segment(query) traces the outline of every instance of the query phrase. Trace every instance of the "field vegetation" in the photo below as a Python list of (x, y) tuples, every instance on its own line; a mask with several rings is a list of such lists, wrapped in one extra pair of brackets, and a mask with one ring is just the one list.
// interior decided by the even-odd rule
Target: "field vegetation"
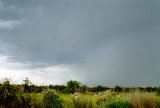
[(160, 88), (158, 87), (144, 87), (146, 88), (138, 87), (126, 87), (116, 86), (113, 88), (106, 87), (104, 86), (98, 85), (95, 87), (89, 87), (80, 83), (76, 81), (68, 81), (66, 86), (64, 85), (59, 85), (39, 86), (35, 85), (30, 82), (28, 78), (26, 78), (23, 84), (19, 85), (11, 83), (11, 81), (7, 79), (4, 80), (0, 85), (0, 108), (160, 108)]

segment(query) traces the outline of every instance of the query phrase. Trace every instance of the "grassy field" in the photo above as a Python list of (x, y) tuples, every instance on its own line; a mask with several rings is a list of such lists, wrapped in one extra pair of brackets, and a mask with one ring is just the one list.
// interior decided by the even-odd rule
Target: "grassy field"
[[(160, 96), (156, 95), (157, 94), (153, 92), (147, 93), (149, 92), (140, 92), (124, 93), (119, 93), (108, 91), (104, 91), (106, 92), (91, 93), (87, 93), (81, 94), (83, 93), (67, 94), (61, 94), (63, 93), (58, 94), (62, 104), (63, 108), (159, 108), (160, 106)], [(42, 93), (36, 93), (32, 94), (29, 94), (32, 96), (33, 100), (32, 99), (33, 103), (31, 104), (38, 104), (40, 105), (38, 106), (43, 108), (43, 100), (44, 94)]]
[(91, 88), (84, 86), (80, 86), (78, 85), (80, 84), (75, 81), (70, 81), (67, 86), (43, 86), (27, 85), (17, 85), (11, 84), (8, 80), (1, 84), (0, 87), (0, 108), (160, 108), (160, 88), (153, 88), (149, 87), (145, 88), (126, 88), (118, 86), (117, 85), (114, 89), (112, 88), (108, 88), (100, 86), (95, 87)]

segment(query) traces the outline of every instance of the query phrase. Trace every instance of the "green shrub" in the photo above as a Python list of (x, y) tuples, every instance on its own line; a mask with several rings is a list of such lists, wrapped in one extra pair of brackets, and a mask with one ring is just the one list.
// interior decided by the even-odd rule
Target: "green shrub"
[(114, 100), (110, 100), (106, 101), (105, 106), (105, 108), (131, 108), (131, 105), (128, 101), (120, 99), (112, 99)]
[(16, 93), (18, 93), (18, 89), (13, 85), (11, 85), (9, 80), (7, 78), (6, 81), (5, 80), (0, 88), (0, 105), (4, 106), (5, 107), (11, 107), (16, 106), (19, 102), (18, 101), (18, 97), (17, 99)]
[(160, 95), (160, 88), (159, 86), (156, 90), (157, 95)]
[(48, 91), (44, 96), (44, 102), (45, 108), (62, 108), (61, 100), (60, 100), (58, 95), (53, 91)]
[(19, 102), (19, 105), (17, 105), (21, 108), (31, 108), (31, 97), (27, 94), (19, 94), (18, 96), (19, 100), (18, 98)]

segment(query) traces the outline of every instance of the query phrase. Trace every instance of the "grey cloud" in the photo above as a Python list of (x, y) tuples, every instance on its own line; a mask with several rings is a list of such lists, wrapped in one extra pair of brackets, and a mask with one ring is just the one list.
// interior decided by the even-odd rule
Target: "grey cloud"
[[(158, 77), (156, 76), (159, 76), (159, 66), (160, 62), (159, 55), (160, 54), (159, 50), (160, 50), (158, 46), (157, 45), (159, 42), (159, 38), (152, 38), (146, 39), (139, 37), (135, 39), (134, 37), (126, 38), (122, 38), (121, 36), (121, 38), (110, 40), (107, 45), (102, 46), (91, 55), (87, 58), (87, 63), (82, 65), (83, 69), (85, 67), (86, 71), (88, 71), (91, 73), (83, 73), (89, 78), (84, 82), (87, 83), (95, 83), (99, 82), (103, 84), (113, 86), (111, 85), (116, 85), (141, 86), (146, 86), (150, 85), (155, 86), (159, 83)], [(100, 78), (101, 80), (98, 79)]]
[(13, 28), (21, 23), (20, 21), (16, 21), (12, 20), (14, 21), (10, 20), (11, 21), (0, 20), (0, 30), (3, 29), (1, 30), (6, 29), (13, 29)]
[[(79, 1), (65, 0), (58, 1), (52, 0), (42, 1), (44, 0), (14, 0), (12, 1), (2, 0), (1, 4), (4, 9), (1, 9), (0, 19), (16, 21), (24, 21), (13, 29), (9, 30), (0, 30), (0, 40), (4, 43), (16, 47), (7, 49), (10, 56), (10, 61), (29, 62), (34, 66), (39, 63), (51, 65), (56, 65), (63, 64), (72, 65), (77, 75), (86, 78), (85, 82), (90, 84), (97, 83), (95, 82), (113, 86), (117, 84), (124, 85), (154, 85), (159, 83), (157, 76), (159, 70), (158, 65), (160, 64), (159, 53), (160, 55), (159, 44), (160, 39), (159, 36), (160, 20), (159, 8), (160, 2), (157, 0), (152, 1), (148, 0), (117, 0), (113, 1), (109, 0), (83, 0)], [(14, 7), (13, 11), (10, 7)]]

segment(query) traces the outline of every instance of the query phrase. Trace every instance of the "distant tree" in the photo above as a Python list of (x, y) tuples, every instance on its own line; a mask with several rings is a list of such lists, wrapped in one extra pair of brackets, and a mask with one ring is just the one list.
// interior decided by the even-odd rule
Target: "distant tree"
[(49, 85), (49, 89), (54, 89), (60, 91), (65, 91), (63, 90), (67, 87), (63, 85)]
[(80, 92), (83, 92), (81, 93), (89, 91), (89, 87), (86, 85), (82, 85), (80, 88)]
[(155, 90), (155, 88), (151, 87), (147, 87), (144, 89), (148, 92), (154, 92)]
[(59, 91), (65, 91), (63, 90), (67, 87), (66, 86), (62, 85), (55, 85), (55, 89)]
[(92, 87), (91, 90), (93, 92), (101, 92), (107, 90), (108, 88), (101, 85), (97, 85), (96, 87)]
[(138, 87), (135, 89), (138, 89), (139, 91), (143, 91), (146, 90), (142, 87)]
[(24, 84), (24, 92), (26, 93), (31, 92), (31, 88), (30, 85), (32, 84), (30, 80), (26, 77), (24, 81), (23, 79), (24, 83), (23, 86)]
[(108, 90), (110, 88), (100, 85), (95, 86), (97, 87), (92, 87), (91, 90), (91, 92), (100, 92)]
[(25, 85), (31, 85), (32, 84), (30, 80), (26, 77), (24, 81), (23, 79)]
[(80, 87), (80, 83), (77, 81), (73, 81), (71, 80), (67, 82), (67, 84), (66, 91), (70, 93), (74, 93), (78, 91)]
[(124, 90), (125, 93), (129, 93), (130, 88), (129, 87), (125, 87)]
[(114, 91), (117, 92), (122, 92), (123, 90), (123, 88), (117, 85), (116, 87), (115, 85)]

